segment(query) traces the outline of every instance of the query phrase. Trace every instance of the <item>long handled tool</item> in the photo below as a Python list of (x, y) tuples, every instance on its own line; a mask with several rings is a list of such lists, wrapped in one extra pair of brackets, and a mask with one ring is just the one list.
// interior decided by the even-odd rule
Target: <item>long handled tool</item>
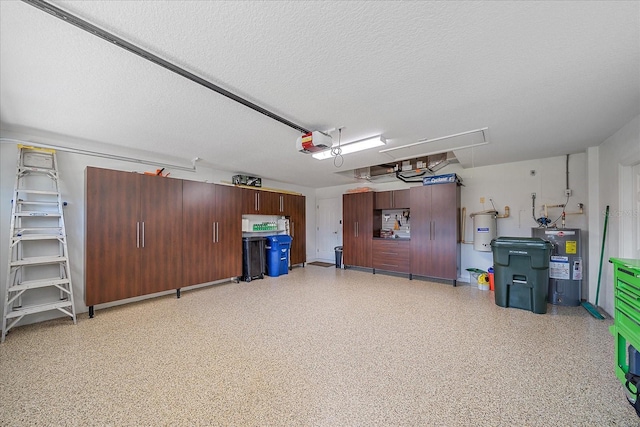
[(609, 205), (606, 206), (605, 217), (602, 244), (600, 256), (600, 260), (598, 278), (597, 286), (596, 297), (595, 301), (596, 307), (588, 302), (582, 302), (582, 306), (594, 317), (598, 319), (604, 319), (604, 317), (598, 312), (596, 308), (598, 305), (599, 295), (601, 282), (601, 278), (606, 237), (609, 213)]

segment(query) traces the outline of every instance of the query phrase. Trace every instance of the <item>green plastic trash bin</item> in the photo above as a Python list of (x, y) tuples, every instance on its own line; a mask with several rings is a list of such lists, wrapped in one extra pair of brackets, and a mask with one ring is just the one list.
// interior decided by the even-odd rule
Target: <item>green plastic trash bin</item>
[(502, 307), (511, 307), (529, 310), (538, 314), (544, 314), (547, 310), (547, 304), (549, 273), (549, 262), (552, 243), (539, 238), (500, 237), (491, 241), (494, 263), (494, 273), (495, 303)]

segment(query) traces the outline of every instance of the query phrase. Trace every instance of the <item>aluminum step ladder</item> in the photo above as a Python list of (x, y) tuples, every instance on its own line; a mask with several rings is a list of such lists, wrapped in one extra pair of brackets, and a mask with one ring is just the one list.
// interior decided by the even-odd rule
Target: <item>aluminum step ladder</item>
[(63, 210), (64, 204), (61, 199), (56, 155), (55, 150), (18, 145), (19, 153), (12, 205), (8, 267), (2, 324), (1, 343), (5, 340), (7, 333), (25, 316), (37, 313), (57, 310), (72, 318), (75, 325), (76, 319)]

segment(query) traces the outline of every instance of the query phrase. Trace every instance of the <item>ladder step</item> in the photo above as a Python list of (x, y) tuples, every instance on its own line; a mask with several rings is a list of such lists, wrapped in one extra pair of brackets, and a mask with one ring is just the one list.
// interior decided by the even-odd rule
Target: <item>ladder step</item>
[(6, 318), (14, 318), (36, 313), (48, 311), (56, 309), (64, 308), (73, 306), (70, 300), (59, 301), (59, 302), (43, 304), (26, 307), (17, 308), (6, 313)]
[(54, 205), (52, 206), (58, 205), (58, 201), (33, 201), (31, 200), (27, 201), (23, 200), (19, 200), (18, 199), (17, 204), (24, 205)]
[(22, 235), (20, 234), (26, 231), (30, 232), (35, 231), (44, 231), (57, 232), (61, 233), (62, 231), (62, 227), (56, 226), (58, 227), (28, 227), (16, 228), (15, 231), (16, 235)]
[(23, 189), (17, 189), (14, 191), (21, 193), (31, 194), (52, 195), (56, 195), (56, 197), (59, 193), (57, 191), (45, 190), (24, 189)]
[(31, 172), (42, 173), (51, 174), (52, 172), (54, 173), (57, 171), (53, 168), (42, 167), (24, 166), (24, 165), (19, 167), (19, 173)]
[(62, 217), (61, 213), (57, 212), (42, 212), (32, 211), (28, 211), (26, 212), (19, 212), (15, 213), (16, 218), (17, 217)]
[(65, 237), (61, 234), (30, 234), (26, 235), (13, 236), (13, 241), (28, 241), (49, 240), (55, 240), (62, 239)]
[(43, 279), (39, 280), (35, 280), (25, 281), (17, 285), (9, 287), (9, 292), (14, 292), (32, 289), (54, 286), (64, 285), (69, 283), (69, 279)]
[(58, 256), (42, 256), (40, 257), (35, 257), (25, 258), (21, 260), (12, 261), (9, 263), (10, 267), (15, 267), (31, 265), (38, 265), (59, 263), (66, 262), (68, 257)]

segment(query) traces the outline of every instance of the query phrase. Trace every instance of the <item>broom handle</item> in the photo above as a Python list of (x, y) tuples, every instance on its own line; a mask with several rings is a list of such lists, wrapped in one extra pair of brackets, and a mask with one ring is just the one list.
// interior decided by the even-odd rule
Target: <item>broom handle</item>
[(602, 268), (603, 262), (603, 258), (605, 246), (607, 228), (609, 212), (609, 205), (606, 205), (605, 218), (603, 234), (602, 244), (600, 256), (600, 261), (598, 277), (596, 297), (595, 301), (595, 305), (598, 306), (599, 295), (601, 280)]

